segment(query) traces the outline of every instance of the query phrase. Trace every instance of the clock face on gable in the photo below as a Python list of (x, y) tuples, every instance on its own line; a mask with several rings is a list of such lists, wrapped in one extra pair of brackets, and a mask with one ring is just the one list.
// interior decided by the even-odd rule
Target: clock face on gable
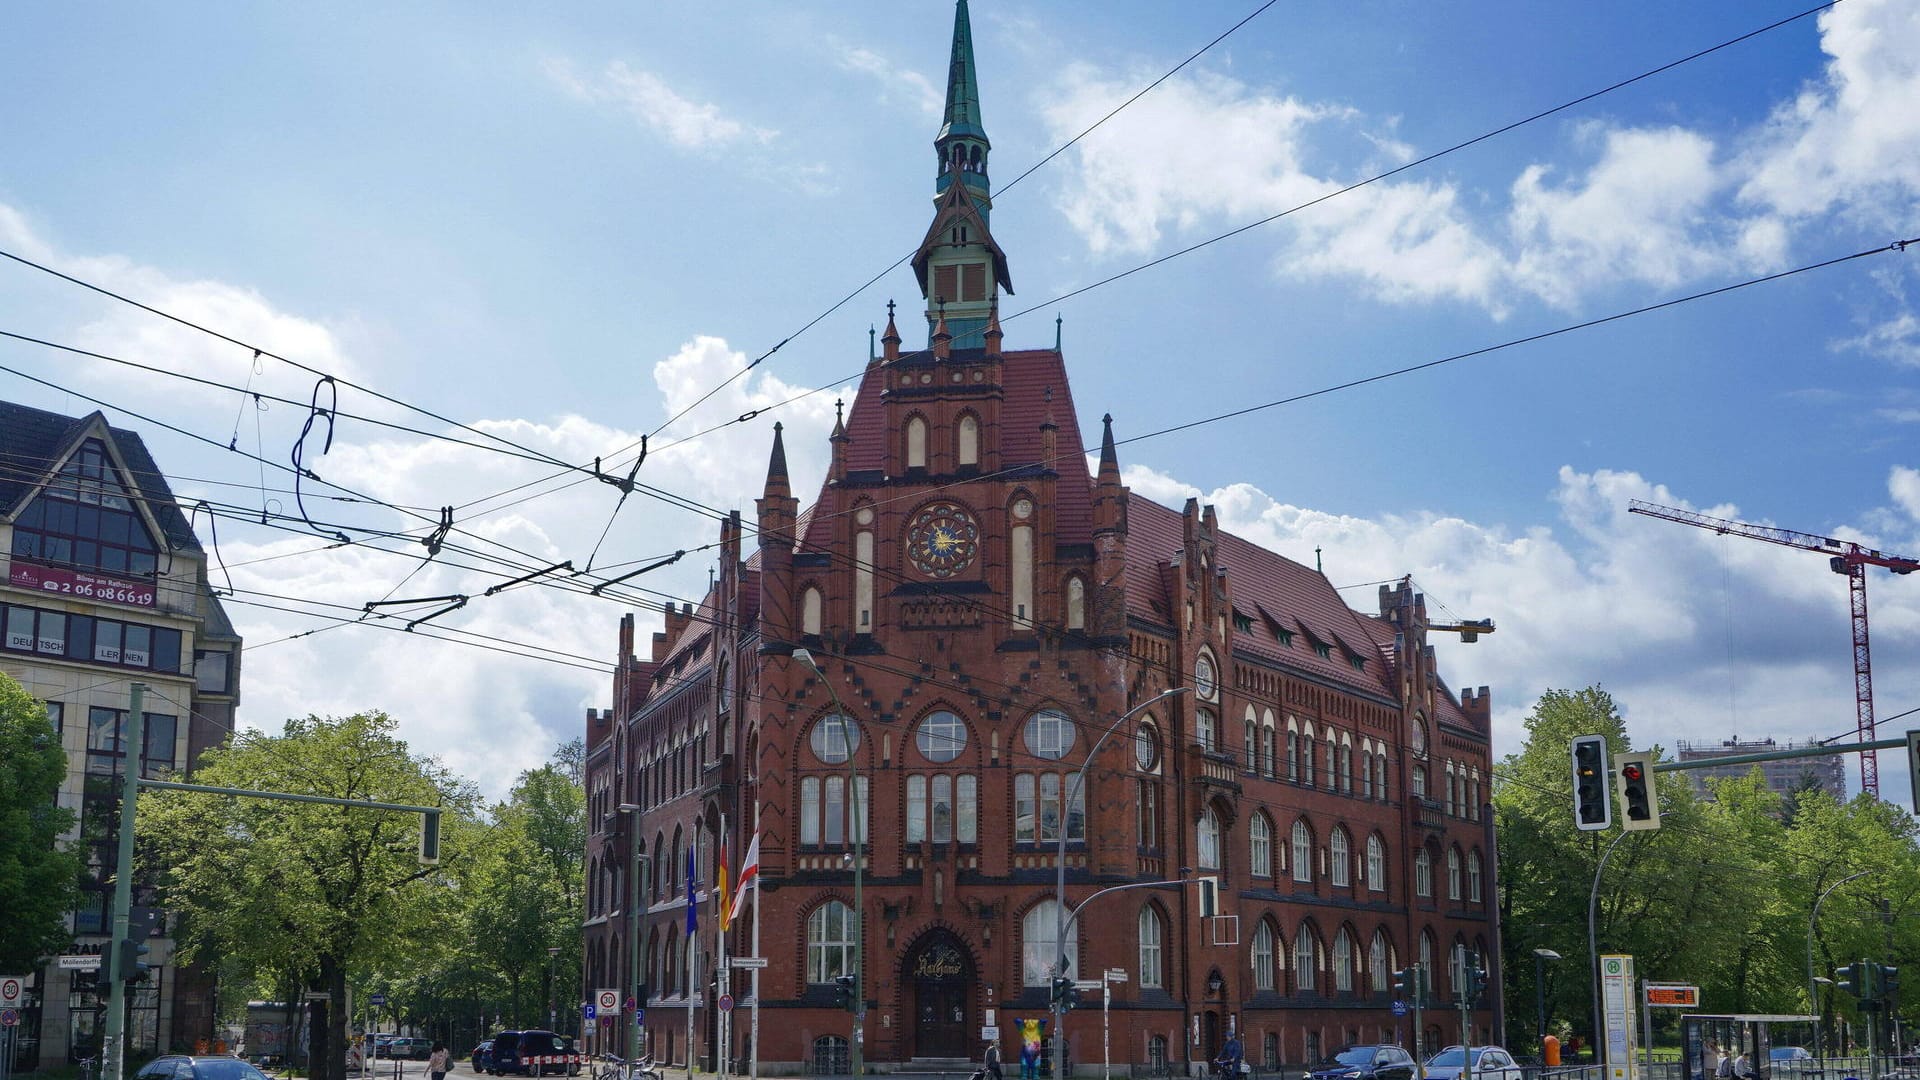
[(912, 565), (923, 574), (940, 579), (952, 577), (970, 566), (978, 551), (979, 529), (970, 514), (956, 503), (943, 501), (927, 505), (915, 513), (909, 526), (907, 554)]

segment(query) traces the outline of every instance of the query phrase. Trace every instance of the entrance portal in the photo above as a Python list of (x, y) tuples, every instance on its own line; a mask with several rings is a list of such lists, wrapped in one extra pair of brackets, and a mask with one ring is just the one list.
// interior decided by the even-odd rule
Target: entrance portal
[(976, 971), (965, 946), (951, 934), (936, 932), (908, 958), (902, 975), (913, 985), (914, 1051), (916, 1057), (969, 1058), (971, 1044), (969, 1033), (971, 1017), (969, 993)]

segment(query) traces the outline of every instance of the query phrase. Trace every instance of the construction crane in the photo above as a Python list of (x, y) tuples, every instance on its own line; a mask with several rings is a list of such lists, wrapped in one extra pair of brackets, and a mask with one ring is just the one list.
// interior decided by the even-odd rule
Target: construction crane
[(1463, 643), (1475, 643), (1481, 634), (1492, 634), (1496, 629), (1493, 620), (1489, 619), (1465, 620), (1459, 623), (1429, 623), (1426, 628), (1429, 632), (1442, 631), (1457, 633)]
[[(1788, 547), (1828, 554), (1830, 569), (1849, 578), (1858, 741), (1866, 743), (1876, 742), (1876, 723), (1873, 710), (1865, 570), (1870, 566), (1880, 566), (1902, 576), (1920, 569), (1920, 559), (1883, 553), (1849, 541), (1787, 529), (1723, 519), (1632, 499), (1628, 512), (1699, 527), (1724, 535), (1736, 535)], [(1869, 748), (1860, 752), (1862, 789), (1878, 797), (1877, 752)]]

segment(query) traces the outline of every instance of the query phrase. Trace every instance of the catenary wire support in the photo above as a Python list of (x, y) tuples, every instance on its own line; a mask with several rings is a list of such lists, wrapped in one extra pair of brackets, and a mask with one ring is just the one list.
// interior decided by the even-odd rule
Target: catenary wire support
[[(188, 527), (190, 532), (201, 511), (205, 510), (209, 522), (208, 526), (210, 541), (216, 563), (220, 568), (226, 581), (226, 594), (230, 595), (235, 591), (230, 573), (224, 565), (224, 560), (220, 553), (217, 532), (217, 517), (212, 506), (206, 499), (196, 502), (189, 512)], [(218, 591), (214, 590), (215, 597), (221, 595)]]
[[(343, 532), (326, 533), (317, 526), (305, 510), (302, 491), (302, 480), (309, 478), (322, 483), (321, 478), (304, 464), (306, 440), (312, 432), (316, 420), (324, 419), (326, 423), (326, 437), (318, 456), (324, 456), (330, 449), (334, 433), (334, 415), (338, 407), (337, 387), (332, 376), (323, 376), (316, 382), (310, 402), (310, 412), (303, 425), (302, 432), (292, 447), (290, 458), (294, 473), (294, 493), (301, 516), (315, 533), (348, 543), (352, 540)], [(329, 391), (330, 407), (323, 409), (317, 402), (323, 387)]]
[(599, 582), (591, 588), (589, 595), (599, 596), (607, 587), (621, 583), (654, 570), (665, 567), (677, 562), (688, 553), (684, 548), (667, 557), (620, 576)]
[(431, 533), (420, 541), (427, 548), (430, 558), (437, 556), (441, 551), (446, 538), (453, 526), (454, 506), (442, 506), (440, 522)]
[(533, 571), (514, 579), (496, 584), (487, 588), (483, 595), (489, 597), (514, 586), (528, 582), (540, 577), (562, 570), (570, 570), (574, 567), (571, 559), (563, 562), (555, 564)]

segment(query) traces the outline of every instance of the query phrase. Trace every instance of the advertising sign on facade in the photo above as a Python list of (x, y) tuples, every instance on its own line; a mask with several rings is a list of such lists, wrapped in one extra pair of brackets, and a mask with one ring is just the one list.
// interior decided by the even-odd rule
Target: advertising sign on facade
[(147, 607), (155, 607), (156, 591), (152, 582), (132, 582), (86, 572), (35, 565), (16, 558), (10, 564), (10, 585), (83, 600)]

